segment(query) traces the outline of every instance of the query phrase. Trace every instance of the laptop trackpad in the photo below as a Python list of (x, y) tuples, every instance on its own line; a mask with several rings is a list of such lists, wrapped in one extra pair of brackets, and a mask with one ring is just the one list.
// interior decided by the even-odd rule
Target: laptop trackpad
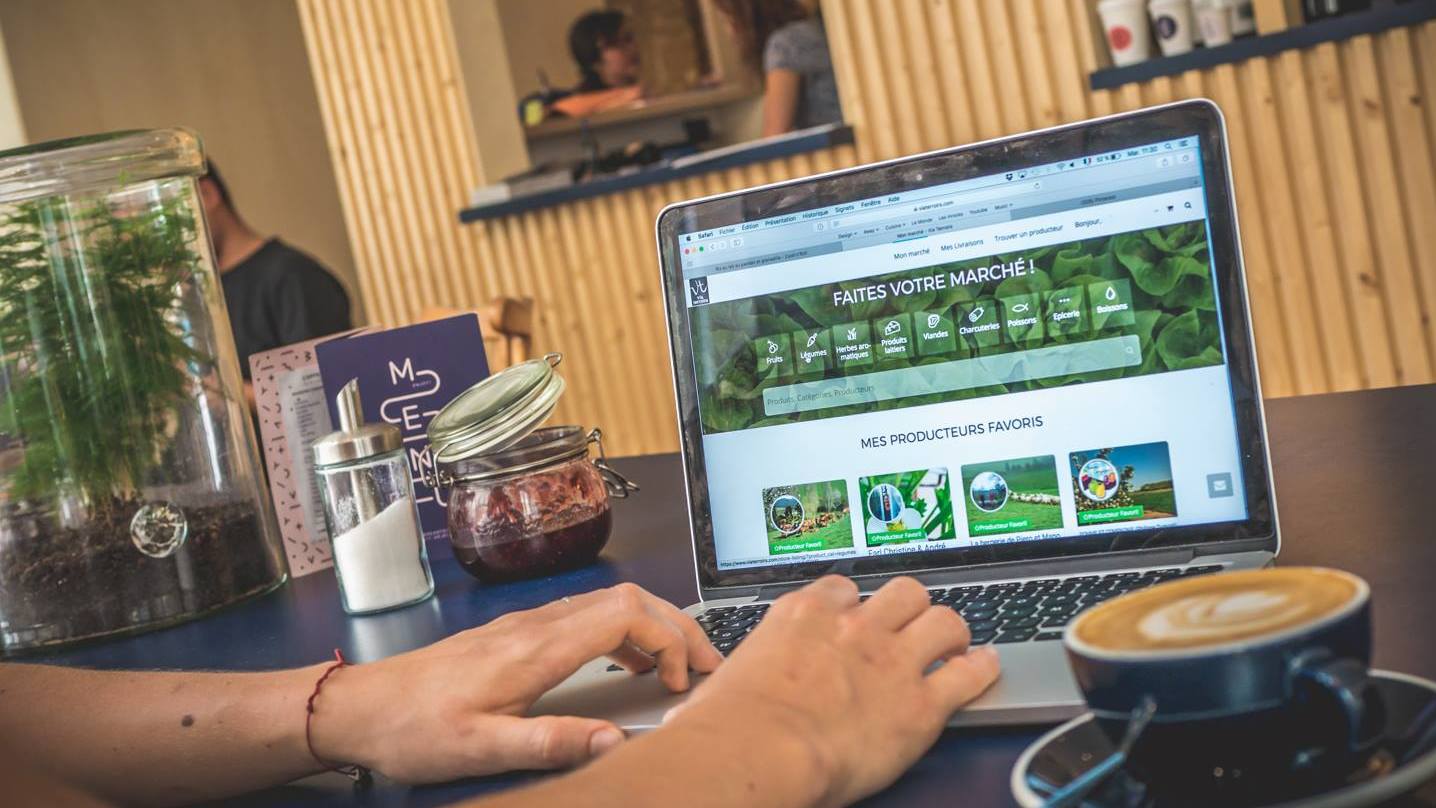
[[(1004, 670), (1002, 678), (981, 698), (950, 718), (948, 726), (976, 726), (1055, 723), (1083, 712), (1082, 700), (1067, 666), (1061, 642), (1029, 643), (999, 646)], [(656, 728), (669, 710), (683, 701), (687, 694), (671, 694), (652, 673), (636, 675), (623, 671), (607, 671), (607, 659), (589, 664), (537, 702), (529, 714), (573, 715), (606, 719), (631, 732)], [(694, 675), (694, 688), (706, 677)]]

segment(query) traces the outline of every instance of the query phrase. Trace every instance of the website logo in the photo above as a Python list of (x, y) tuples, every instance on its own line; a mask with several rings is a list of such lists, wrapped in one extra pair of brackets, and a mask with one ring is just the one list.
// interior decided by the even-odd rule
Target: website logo
[(689, 280), (691, 303), (693, 305), (700, 305), (709, 303), (709, 288), (707, 278), (694, 278)]

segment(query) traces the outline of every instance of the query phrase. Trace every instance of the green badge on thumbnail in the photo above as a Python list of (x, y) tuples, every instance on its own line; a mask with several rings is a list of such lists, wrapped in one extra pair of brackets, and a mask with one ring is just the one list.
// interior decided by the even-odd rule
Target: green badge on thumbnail
[(1032, 531), (1060, 529), (1063, 525), (1061, 500), (1054, 457), (1048, 455), (964, 465), (961, 470), (962, 482), (966, 497), (966, 511), (969, 535), (974, 538)]
[(869, 547), (915, 541), (955, 539), (956, 531), (948, 471), (945, 467), (858, 478), (863, 508), (864, 530)]
[(767, 539), (770, 555), (777, 555), (849, 548), (853, 546), (852, 526), (847, 498), (847, 483), (843, 479), (823, 482), (779, 486), (763, 490), (762, 502), (767, 530)]

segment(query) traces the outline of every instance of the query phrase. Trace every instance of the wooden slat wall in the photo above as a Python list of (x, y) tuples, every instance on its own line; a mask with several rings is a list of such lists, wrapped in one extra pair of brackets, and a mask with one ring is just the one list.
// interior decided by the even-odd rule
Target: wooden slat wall
[(642, 453), (676, 448), (671, 387), (652, 236), (653, 217), (668, 202), (1191, 96), (1215, 98), (1227, 114), (1265, 393), (1278, 396), (1432, 381), (1436, 376), (1436, 253), (1420, 244), (1436, 221), (1436, 23), (1103, 92), (1088, 91), (1085, 77), (1098, 61), (1085, 0), (823, 0), (824, 11), (846, 116), (857, 128), (857, 145), (650, 187), (475, 225), (459, 226), (454, 215), (479, 179), (474, 139), (444, 0), (298, 0), (368, 312), (381, 324), (407, 321), (428, 305), (473, 306), (500, 295), (533, 296), (537, 302), (535, 350), (563, 350), (570, 387), (558, 414), (566, 422), (602, 425), (615, 453)]
[(1086, 0), (825, 0), (823, 5), (845, 109), (858, 126), (858, 159), (873, 160), (1195, 96), (1212, 97), (1228, 118), (1247, 267), (1265, 392), (1277, 396), (1426, 382), (1436, 379), (1436, 252), (1421, 244), (1436, 222), (1436, 103), (1436, 22), (1096, 93), (1087, 89), (1086, 77), (1098, 62)]

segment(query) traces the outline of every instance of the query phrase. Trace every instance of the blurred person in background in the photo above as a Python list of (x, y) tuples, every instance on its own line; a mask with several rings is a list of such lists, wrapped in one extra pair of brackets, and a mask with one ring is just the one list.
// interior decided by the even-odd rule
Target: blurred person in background
[(761, 69), (764, 82), (763, 133), (765, 137), (829, 123), (841, 123), (842, 114), (821, 14), (814, 0), (716, 0), (716, 6), (729, 24), (747, 61), (755, 68)]
[(212, 238), (232, 330), (248, 397), (252, 400), (249, 359), (252, 354), (350, 329), (352, 325), (349, 298), (342, 284), (313, 257), (284, 243), (277, 236), (263, 237), (250, 227), (236, 210), (227, 186), (212, 161), (199, 183), (201, 200)]
[(636, 37), (624, 14), (613, 10), (592, 11), (578, 18), (569, 29), (569, 49), (583, 79), (571, 94), (551, 104), (551, 111), (571, 117), (582, 117), (639, 100), (643, 93), (640, 83), (641, 59)]

